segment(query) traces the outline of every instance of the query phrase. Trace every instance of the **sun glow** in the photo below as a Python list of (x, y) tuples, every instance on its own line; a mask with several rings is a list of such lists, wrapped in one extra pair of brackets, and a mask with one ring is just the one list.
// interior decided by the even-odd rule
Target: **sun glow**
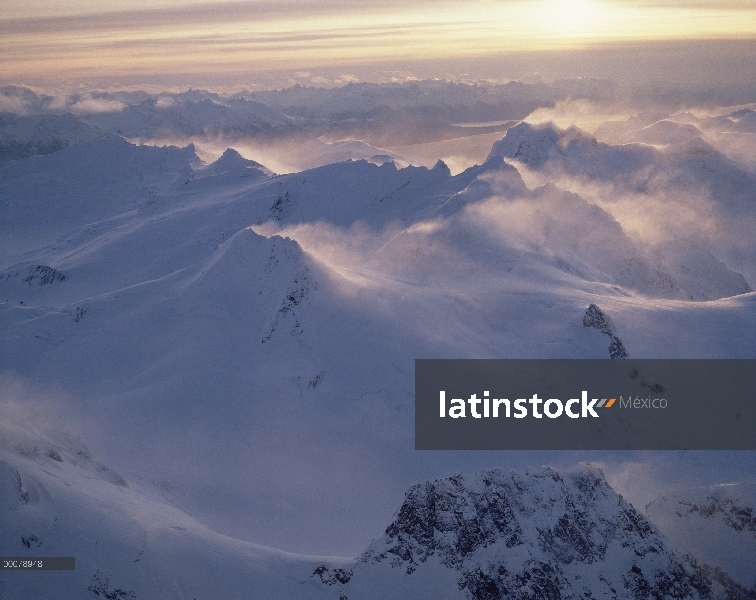
[(560, 33), (565, 37), (578, 37), (584, 35), (592, 29), (596, 19), (602, 12), (602, 6), (588, 0), (552, 0), (544, 6), (543, 14), (548, 16), (547, 22), (555, 33)]
[[(367, 0), (359, 6), (346, 1), (282, 0), (278, 2), (206, 2), (173, 0), (164, 6), (111, 12), (106, 5), (90, 14), (55, 17), (45, 14), (21, 18), (0, 18), (0, 71), (6, 78), (58, 76), (67, 77), (188, 72), (245, 72), (268, 69), (306, 70), (325, 65), (447, 59), (488, 56), (508, 52), (573, 49), (600, 43), (666, 40), (756, 38), (756, 7), (737, 2), (724, 8), (704, 0), (678, 7), (669, 3), (629, 2), (610, 0), (482, 0), (472, 3), (437, 2), (429, 0)], [(89, 0), (87, 7), (95, 6), (97, 0)]]

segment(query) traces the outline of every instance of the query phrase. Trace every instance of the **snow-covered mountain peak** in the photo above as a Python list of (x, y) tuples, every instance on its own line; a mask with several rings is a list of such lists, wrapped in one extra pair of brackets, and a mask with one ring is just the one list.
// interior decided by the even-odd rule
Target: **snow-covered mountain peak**
[(494, 144), (488, 159), (497, 156), (515, 159), (536, 169), (540, 167), (551, 158), (553, 153), (562, 153), (570, 150), (572, 146), (592, 146), (598, 143), (594, 137), (574, 126), (563, 131), (552, 122), (538, 124), (522, 123), (509, 129), (505, 137)]
[(200, 162), (192, 146), (181, 148), (173, 146), (136, 146), (119, 137), (103, 137), (71, 146), (47, 156), (35, 156), (0, 165), (0, 196), (14, 201), (0, 203), (0, 221), (8, 234), (0, 243), (16, 251), (71, 235), (94, 223), (103, 223), (120, 215), (126, 215), (146, 202), (154, 202), (155, 197), (170, 190), (178, 180), (184, 181), (192, 166)]
[(203, 280), (209, 277), (217, 278), (216, 282), (210, 282), (209, 289), (213, 291), (227, 287), (228, 280), (236, 280), (237, 286), (244, 282), (251, 282), (255, 279), (254, 275), (262, 276), (271, 274), (282, 263), (291, 264), (293, 269), (303, 268), (301, 264), (303, 253), (298, 243), (292, 239), (274, 235), (269, 238), (258, 234), (251, 228), (247, 227), (239, 231), (221, 245), (203, 264), (201, 271)]
[(432, 169), (432, 171), (437, 171), (450, 176), (451, 172), (449, 168), (443, 160), (439, 159), (436, 163)]
[(527, 123), (522, 123), (509, 129), (505, 137), (494, 144), (490, 153), (488, 159), (495, 157), (517, 158), (522, 162), (536, 167), (544, 162), (552, 148), (559, 141), (561, 131), (552, 123), (540, 125), (534, 125)]
[(613, 146), (597, 141), (595, 137), (573, 126), (565, 130), (560, 129), (553, 122), (541, 124), (522, 123), (509, 129), (506, 136), (493, 145), (489, 158), (497, 156), (516, 161), (535, 171), (547, 170), (595, 179), (611, 179), (617, 175), (636, 170), (652, 161), (659, 154), (653, 147), (636, 145)]
[[(0, 542), (6, 556), (76, 556), (76, 572), (0, 576), (0, 598), (232, 598), (533, 600), (719, 598), (731, 574), (748, 589), (754, 569), (753, 502), (735, 485), (677, 497), (670, 490), (709, 481), (727, 463), (727, 481), (751, 477), (752, 461), (720, 453), (664, 455), (665, 468), (646, 469), (662, 455), (594, 455), (642, 506), (663, 489), (666, 495), (642, 515), (612, 490), (596, 467), (522, 469), (547, 460), (564, 464), (569, 455), (417, 453), (413, 444), (413, 365), (416, 358), (737, 358), (754, 357), (756, 310), (754, 245), (756, 176), (733, 156), (751, 156), (756, 112), (722, 107), (709, 116), (675, 114), (679, 97), (649, 113), (604, 127), (608, 136), (547, 124), (518, 123), (545, 113), (559, 119), (590, 106), (592, 120), (627, 96), (624, 90), (589, 81), (471, 86), (440, 81), (225, 95), (199, 90), (171, 93), (79, 91), (52, 99), (22, 88), (0, 89), (0, 162), (0, 205)], [(356, 557), (294, 556), (262, 548), (257, 543), (290, 551)], [(10, 402), (30, 409), (17, 420), (5, 418)]]
[(586, 463), (563, 473), (547, 467), (535, 472), (476, 471), (472, 476), (460, 474), (412, 486), (383, 537), (375, 540), (351, 568), (330, 569), (323, 564), (315, 573), (325, 585), (337, 586), (342, 598), (361, 598), (380, 581), (382, 590), (399, 593), (395, 597), (409, 598), (427, 582), (456, 579), (457, 588), (437, 597), (479, 600), (565, 598), (646, 598), (650, 597), (699, 598), (717, 596), (722, 590), (706, 580), (668, 544), (657, 528), (612, 489), (599, 468)]
[(415, 485), (406, 494), (404, 503), (387, 529), (384, 537), (374, 542), (361, 558), (362, 562), (377, 562), (398, 557), (408, 572), (412, 572), (431, 555), (437, 554), (445, 566), (458, 568), (481, 548), (502, 543), (507, 549), (529, 544), (534, 540), (549, 552), (554, 551), (568, 564), (577, 559), (590, 562), (599, 558), (600, 553), (590, 534), (586, 537), (576, 530), (568, 535), (578, 535), (572, 541), (562, 540), (566, 545), (553, 548), (551, 536), (546, 541), (542, 534), (553, 527), (568, 513), (614, 511), (622, 502), (609, 486), (600, 470), (594, 467), (585, 466), (563, 475), (550, 468), (523, 474), (498, 470), (478, 471), (467, 477), (460, 473), (446, 478)]
[(203, 177), (242, 172), (246, 175), (258, 175), (273, 175), (273, 172), (254, 160), (245, 159), (238, 151), (232, 148), (227, 148), (221, 156), (214, 162), (194, 170), (194, 177)]

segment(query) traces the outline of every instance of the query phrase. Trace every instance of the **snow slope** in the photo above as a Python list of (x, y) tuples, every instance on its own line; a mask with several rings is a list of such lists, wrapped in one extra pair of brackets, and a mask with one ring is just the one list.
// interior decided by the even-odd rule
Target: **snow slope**
[[(100, 461), (77, 438), (44, 436), (6, 418), (1, 437), (0, 484), (3, 499), (0, 540), (5, 556), (76, 556), (76, 571), (30, 573), (5, 571), (0, 583), (3, 598), (100, 597), (118, 599), (169, 598), (439, 598), (460, 599), (610, 597), (732, 598), (726, 593), (738, 588), (723, 571), (713, 574), (679, 553), (657, 529), (609, 486), (598, 468), (583, 465), (563, 473), (549, 468), (522, 474), (494, 469), (413, 485), (383, 536), (373, 541), (358, 559), (294, 555), (214, 533), (172, 503), (167, 482), (158, 487), (139, 480), (126, 480)], [(734, 553), (747, 570), (749, 555)]]
[[(88, 539), (86, 514), (98, 514), (91, 536), (105, 541), (111, 552), (80, 551), (85, 571), (71, 585), (118, 589), (146, 597), (180, 583), (178, 558), (187, 547), (206, 548), (221, 564), (228, 553), (252, 557), (237, 569), (265, 589), (278, 572), (294, 573), (279, 597), (296, 597), (294, 581), (311, 595), (336, 591), (313, 578), (310, 559), (282, 556), (240, 540), (321, 554), (356, 554), (386, 523), (406, 487), (479, 459), (442, 453), (419, 456), (413, 449), (413, 360), (419, 357), (610, 357), (608, 338), (583, 320), (589, 305), (600, 306), (630, 357), (755, 357), (756, 298), (720, 256), (698, 245), (679, 244), (658, 260), (609, 208), (553, 184), (528, 187), (518, 171), (494, 153), (486, 163), (453, 176), (445, 165), (399, 168), (391, 161), (347, 161), (280, 176), (230, 150), (210, 166), (200, 162), (192, 148), (136, 146), (113, 136), (0, 166), (0, 368), (5, 371), (2, 404), (34, 406), (41, 394), (53, 420), (37, 409), (25, 413), (18, 425), (33, 431), (32, 442), (4, 442), (3, 484), (11, 501), (2, 511), (14, 549), (33, 534), (43, 541)], [(161, 530), (153, 548), (168, 557), (161, 575), (126, 570), (124, 556), (139, 558), (141, 534)], [(708, 164), (723, 181), (740, 176), (716, 156)], [(55, 538), (55, 511), (65, 516), (66, 535)], [(67, 441), (79, 431), (91, 461)], [(458, 572), (439, 571), (457, 595)], [(32, 482), (50, 492), (32, 505)], [(613, 153), (576, 134), (577, 145)], [(213, 578), (197, 565), (196, 585)], [(163, 526), (174, 519), (190, 533)], [(746, 220), (753, 211), (745, 204), (738, 207)], [(739, 241), (752, 251), (752, 235)], [(241, 580), (219, 577), (233, 587)]]
[(0, 495), (3, 504), (0, 519), (0, 546), (5, 557), (72, 556), (77, 560), (75, 571), (48, 571), (36, 573), (4, 571), (0, 580), (0, 594), (7, 599), (48, 598), (110, 598), (117, 600), (152, 598), (327, 598), (310, 574), (321, 561), (340, 559), (294, 555), (214, 533), (172, 503), (159, 487), (132, 480), (128, 481), (96, 459), (80, 440), (64, 436), (51, 439), (25, 428), (23, 423), (8, 421), (6, 412), (0, 435)]
[(679, 490), (674, 493), (661, 495), (645, 507), (645, 513), (680, 550), (696, 557), (698, 561), (728, 573), (737, 583), (746, 588), (756, 588), (756, 504), (756, 485), (752, 482), (742, 482), (706, 488)]
[(475, 600), (609, 597), (627, 599), (652, 597), (693, 598), (725, 598), (727, 591), (720, 583), (706, 578), (681, 556), (658, 530), (609, 486), (598, 468), (584, 465), (564, 474), (549, 468), (523, 475), (499, 470), (475, 472), (472, 476), (458, 475), (413, 486), (382, 537), (374, 541), (354, 564), (329, 568), (324, 564), (317, 572), (324, 584), (339, 589), (340, 598), (373, 598), (376, 591), (393, 598), (467, 598)]
[(49, 114), (26, 116), (0, 113), (0, 163), (36, 155), (50, 154), (71, 145), (104, 136), (104, 133), (79, 121), (74, 115), (67, 113), (61, 115)]
[[(551, 123), (536, 125), (524, 123), (508, 130), (507, 135), (493, 146), (490, 157), (502, 157), (521, 167), (530, 185), (552, 181), (563, 188), (577, 193), (611, 213), (630, 234), (653, 253), (657, 244), (672, 243), (657, 250), (668, 263), (656, 265), (679, 275), (692, 269), (694, 280), (704, 280), (717, 260), (722, 263), (718, 277), (723, 285), (722, 295), (732, 295), (736, 290), (747, 291), (756, 277), (753, 247), (749, 233), (754, 226), (753, 195), (756, 190), (756, 175), (720, 152), (699, 137), (666, 145), (663, 149), (641, 144), (612, 145), (597, 141), (594, 137), (576, 128), (562, 130)], [(688, 290), (689, 298), (706, 300), (718, 297), (700, 288)], [(692, 253), (686, 251), (687, 261), (676, 251), (667, 251), (682, 246), (702, 252), (701, 259), (690, 260)]]

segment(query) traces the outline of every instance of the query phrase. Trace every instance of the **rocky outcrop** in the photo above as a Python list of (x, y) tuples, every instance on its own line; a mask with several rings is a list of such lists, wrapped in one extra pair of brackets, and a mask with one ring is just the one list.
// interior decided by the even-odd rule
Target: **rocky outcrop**
[[(360, 598), (361, 580), (381, 581), (375, 573), (400, 572), (406, 585), (414, 578), (444, 578), (443, 570), (455, 572), (456, 588), (439, 597), (458, 598), (461, 591), (469, 600), (615, 598), (681, 599), (727, 598), (724, 587), (672, 548), (656, 527), (611, 488), (599, 469), (586, 464), (563, 474), (547, 467), (536, 473), (520, 474), (498, 470), (476, 472), (471, 476), (459, 475), (415, 485), (407, 493), (403, 504), (381, 538), (374, 541), (350, 569), (331, 570), (322, 564), (313, 572), (325, 585), (337, 587), (341, 596)], [(337, 573), (350, 575), (339, 579)]]
[(607, 315), (595, 304), (591, 304), (584, 315), (583, 320), (584, 327), (595, 328), (609, 337), (610, 341), (609, 350), (609, 355), (611, 359), (624, 359), (629, 356), (611, 321)]
[(9, 281), (15, 279), (19, 279), (29, 286), (42, 286), (57, 282), (62, 282), (66, 280), (66, 275), (56, 269), (46, 265), (29, 266), (26, 270), (15, 270), (6, 272), (0, 275), (0, 281)]

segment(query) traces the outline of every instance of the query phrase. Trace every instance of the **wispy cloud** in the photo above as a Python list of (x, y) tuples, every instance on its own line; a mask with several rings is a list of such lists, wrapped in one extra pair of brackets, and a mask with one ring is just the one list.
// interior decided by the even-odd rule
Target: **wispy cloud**
[(739, 1), (721, 9), (701, 1), (679, 6), (666, 2), (640, 0), (629, 4), (605, 0), (486, 0), (464, 4), (426, 0), (369, 0), (357, 4), (350, 0), (298, 0), (239, 2), (173, 2), (159, 9), (133, 0), (126, 10), (110, 11), (93, 2), (83, 4), (80, 13), (59, 14), (20, 8), (22, 4), (14, 0), (4, 19), (0, 19), (0, 63), (6, 78), (53, 77), (87, 77), (105, 74), (137, 74), (215, 72), (284, 69), (309, 73), (325, 65), (335, 66), (357, 64), (494, 56), (498, 53), (570, 48), (613, 41), (748, 37), (756, 36), (756, 10)]
[(125, 105), (121, 102), (116, 100), (89, 98), (84, 98), (72, 105), (69, 110), (75, 114), (93, 114), (114, 112), (118, 112), (124, 109)]

